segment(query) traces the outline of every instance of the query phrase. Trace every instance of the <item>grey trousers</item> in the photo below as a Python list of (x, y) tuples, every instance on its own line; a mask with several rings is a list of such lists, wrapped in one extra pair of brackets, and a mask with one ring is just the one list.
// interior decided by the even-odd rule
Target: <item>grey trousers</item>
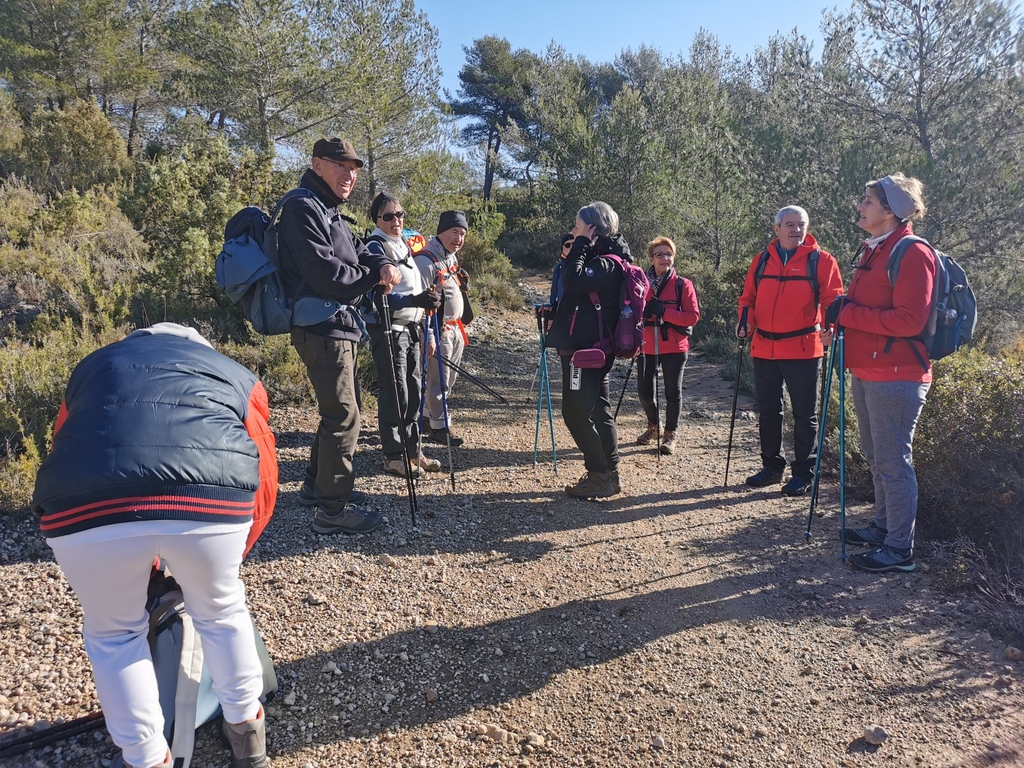
[(863, 381), (852, 375), (852, 389), (862, 449), (870, 466), (875, 492), (875, 525), (888, 531), (884, 544), (894, 549), (913, 550), (918, 500), (918, 486), (912, 459), (913, 434), (931, 384), (905, 381), (885, 382)]
[[(438, 360), (435, 356), (427, 359), (426, 394), (425, 403), (431, 429), (440, 429), (446, 427), (443, 406), (447, 401), (449, 412), (449, 423), (451, 420), (451, 406), (450, 402), (451, 391), (457, 377), (457, 372), (447, 366), (443, 368), (444, 386), (444, 400), (442, 400), (442, 391)], [(444, 359), (456, 365), (461, 365), (465, 344), (459, 328), (453, 325), (446, 325), (442, 323), (440, 327), (440, 352)], [(433, 327), (430, 323), (430, 334), (433, 338)]]

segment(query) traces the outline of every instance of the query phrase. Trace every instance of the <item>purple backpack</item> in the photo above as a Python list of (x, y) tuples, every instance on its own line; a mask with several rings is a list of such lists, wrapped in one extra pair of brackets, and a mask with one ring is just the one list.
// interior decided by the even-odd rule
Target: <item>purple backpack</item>
[(619, 358), (632, 359), (642, 350), (644, 337), (644, 326), (643, 315), (646, 304), (646, 295), (649, 288), (649, 281), (643, 269), (614, 254), (603, 254), (603, 257), (613, 260), (622, 268), (624, 277), (620, 293), (620, 314), (612, 336), (604, 338), (606, 328), (598, 294), (591, 291), (589, 296), (597, 311), (600, 331), (602, 338), (596, 347)]

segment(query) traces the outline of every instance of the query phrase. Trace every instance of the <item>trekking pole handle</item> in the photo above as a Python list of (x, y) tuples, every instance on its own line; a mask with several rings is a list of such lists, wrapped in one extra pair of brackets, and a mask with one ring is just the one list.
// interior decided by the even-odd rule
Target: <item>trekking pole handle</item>
[(750, 307), (748, 306), (743, 306), (741, 316), (737, 326), (736, 334), (739, 339), (744, 340), (748, 337), (747, 324), (748, 315)]

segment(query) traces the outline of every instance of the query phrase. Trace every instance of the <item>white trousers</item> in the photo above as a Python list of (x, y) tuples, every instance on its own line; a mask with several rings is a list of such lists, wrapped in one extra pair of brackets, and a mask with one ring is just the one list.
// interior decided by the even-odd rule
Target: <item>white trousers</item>
[(125, 762), (138, 768), (162, 765), (169, 748), (163, 736), (164, 721), (158, 702), (158, 690), (148, 642), (147, 588), (154, 556), (161, 557), (184, 592), (185, 608), (202, 640), (205, 661), (227, 722), (240, 723), (258, 716), (262, 686), (262, 672), (239, 572), (248, 526), (172, 521), (148, 521), (117, 524), (47, 540), (84, 610), (84, 645), (93, 668), (98, 696), (114, 743), (122, 749)]
[[(444, 405), (448, 404), (449, 424), (451, 406), (450, 402), (451, 390), (458, 376), (457, 370), (445, 366), (443, 370), (444, 384), (444, 394), (443, 399), (438, 359), (436, 357), (428, 357), (426, 383), (426, 408), (429, 418), (429, 424), (432, 429), (440, 429), (447, 426), (444, 416)], [(461, 364), (465, 343), (460, 330), (457, 326), (442, 324), (440, 330), (440, 349), (443, 359), (457, 365)], [(433, 339), (433, 329), (430, 335)]]

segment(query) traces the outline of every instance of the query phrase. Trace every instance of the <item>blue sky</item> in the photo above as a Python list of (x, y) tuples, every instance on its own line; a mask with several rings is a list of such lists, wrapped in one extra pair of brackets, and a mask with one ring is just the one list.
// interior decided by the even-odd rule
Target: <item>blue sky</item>
[(777, 32), (787, 34), (795, 28), (815, 43), (814, 53), (821, 53), (820, 25), (823, 9), (849, 9), (849, 2), (828, 2), (824, 0), (796, 0), (748, 2), (675, 0), (588, 0), (582, 3), (553, 0), (416, 0), (417, 8), (426, 13), (431, 24), (437, 29), (442, 44), (437, 56), (443, 70), (442, 85), (454, 94), (458, 86), (458, 72), (466, 60), (462, 47), (471, 45), (474, 40), (490, 33), (508, 39), (513, 49), (525, 48), (541, 55), (553, 39), (573, 55), (583, 55), (593, 62), (611, 62), (620, 51), (646, 44), (668, 55), (687, 52), (695, 35), (703, 27), (740, 57), (750, 54)]

